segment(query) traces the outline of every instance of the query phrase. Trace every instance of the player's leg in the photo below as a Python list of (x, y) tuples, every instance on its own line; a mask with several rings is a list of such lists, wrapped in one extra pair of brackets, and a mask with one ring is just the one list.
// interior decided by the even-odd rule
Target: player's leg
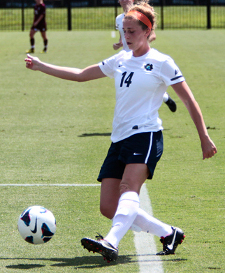
[[(118, 179), (107, 178), (102, 180), (101, 187), (100, 206), (100, 210), (103, 215), (109, 219), (113, 219), (117, 209), (120, 197), (120, 181), (122, 180)], [(159, 237), (165, 237), (172, 233), (172, 227), (162, 222), (150, 215), (140, 208), (139, 207), (137, 216), (134, 221), (130, 229), (134, 231), (141, 231), (153, 234)]]
[[(135, 193), (140, 191), (140, 187), (141, 183), (134, 183), (141, 177), (144, 182), (146, 178), (142, 176), (145, 173), (142, 171), (138, 171), (139, 168), (135, 168), (135, 165), (147, 166), (143, 164), (130, 164), (126, 166), (123, 178), (120, 184), (120, 188), (123, 193), (124, 189), (126, 192), (121, 195), (115, 215), (113, 219), (113, 224), (111, 229), (107, 236), (103, 239), (110, 244), (107, 246), (106, 244), (105, 249), (110, 248), (111, 252), (115, 255), (118, 245), (120, 241), (126, 233), (129, 228), (129, 226), (137, 228), (138, 227), (140, 231), (144, 231), (148, 233), (151, 233), (161, 238), (160, 240), (163, 244), (163, 250), (156, 255), (165, 255), (174, 254), (174, 253), (179, 243), (180, 245), (185, 237), (183, 232), (181, 229), (172, 227), (169, 225), (160, 221), (147, 213), (139, 207), (139, 198)], [(117, 202), (114, 205), (113, 203), (114, 198), (109, 198), (110, 192), (107, 197), (108, 197), (110, 202), (109, 205), (113, 204), (114, 210)], [(117, 200), (118, 196), (118, 191), (117, 193)], [(118, 187), (117, 183), (116, 190)], [(107, 187), (105, 189), (107, 192)], [(105, 200), (107, 203), (107, 198)], [(135, 214), (137, 215), (135, 218)]]
[(141, 231), (153, 234), (159, 237), (163, 245), (163, 251), (162, 251), (156, 254), (159, 255), (165, 255), (174, 254), (175, 251), (179, 243), (180, 245), (185, 237), (185, 236), (182, 230), (178, 228), (175, 228), (171, 226), (160, 221), (154, 217), (150, 215), (140, 208), (139, 208), (137, 217), (135, 219), (130, 229), (134, 231), (139, 232)]
[[(157, 234), (161, 237), (166, 236), (160, 240), (163, 240), (163, 255), (171, 254), (175, 252), (176, 247), (184, 237), (183, 232), (176, 229), (172, 229), (171, 226), (165, 224), (154, 218), (152, 218), (147, 214), (139, 209), (139, 194), (141, 186), (147, 178), (151, 179), (153, 175), (157, 163), (161, 156), (163, 149), (163, 137), (161, 132), (139, 134), (132, 136), (119, 144), (113, 144), (109, 150), (107, 157), (102, 167), (99, 177), (112, 177), (106, 175), (110, 174), (116, 177), (121, 177), (121, 173), (123, 173), (122, 179), (119, 187), (121, 196), (118, 203), (118, 189), (119, 179), (116, 188), (117, 194), (116, 203), (114, 203), (113, 210), (110, 210), (110, 206), (104, 211), (105, 216), (111, 218), (114, 213), (117, 201), (118, 205), (113, 221), (113, 225), (107, 236), (98, 241), (87, 238), (83, 238), (81, 242), (84, 247), (91, 251), (97, 252), (103, 255), (108, 261), (117, 259), (118, 253), (117, 247), (120, 241), (137, 217), (136, 226), (140, 225), (139, 229), (148, 230), (154, 233), (156, 228), (160, 227), (162, 231)], [(125, 165), (125, 169), (118, 159), (129, 161), (129, 164)], [(104, 183), (105, 187), (102, 193), (106, 192), (110, 195), (108, 191), (107, 184)], [(102, 204), (107, 204), (107, 195), (105, 200)], [(114, 196), (110, 202), (110, 204), (113, 203)], [(167, 247), (171, 246), (172, 241), (172, 250)], [(136, 152), (139, 152), (137, 157)], [(111, 180), (104, 180), (108, 182)]]
[(48, 45), (48, 41), (46, 33), (46, 31), (41, 31), (41, 35), (43, 40), (44, 46), (42, 53), (46, 53), (47, 51)]
[(177, 108), (175, 101), (171, 98), (167, 92), (165, 92), (163, 98), (163, 102), (166, 103), (169, 108), (172, 112), (175, 112)]
[[(120, 190), (119, 186), (121, 181), (121, 179), (111, 178), (101, 178), (101, 171), (100, 173), (99, 180), (101, 180), (101, 187), (100, 206), (100, 210), (102, 214), (106, 217), (110, 219), (112, 219), (117, 209), (120, 196)], [(87, 249), (90, 251), (96, 252), (101, 254), (108, 262), (116, 260), (118, 256), (118, 250), (109, 243), (99, 234), (99, 236), (96, 236), (97, 240), (89, 238), (83, 238), (81, 241), (82, 246)], [(102, 168), (102, 172), (105, 173), (104, 168)]]
[(101, 187), (100, 206), (100, 210), (103, 215), (111, 220), (113, 218), (117, 208), (120, 195), (120, 183), (125, 169), (125, 165), (122, 161), (118, 160), (121, 148), (121, 142), (116, 143), (112, 143), (109, 149), (106, 157), (100, 170), (99, 176), (98, 177), (98, 181), (101, 182)]
[(120, 241), (126, 233), (132, 224), (136, 217), (138, 213), (139, 205), (139, 195), (140, 189), (142, 185), (149, 175), (149, 171), (146, 164), (130, 164), (126, 165), (122, 180), (120, 184), (120, 191), (121, 195), (115, 215), (113, 219), (113, 224), (111, 229), (105, 238), (110, 244), (117, 248)]
[(165, 237), (171, 234), (172, 232), (172, 227), (169, 225), (162, 222), (154, 217), (150, 215), (142, 209), (140, 208), (139, 207), (137, 216), (135, 219), (130, 229), (137, 232), (143, 232), (150, 233), (159, 237)]
[[(145, 133), (143, 134), (137, 134), (117, 143), (112, 143), (101, 169), (98, 180), (103, 182), (102, 189), (105, 189), (101, 193), (101, 211), (105, 210), (103, 214), (109, 218), (113, 217), (113, 226), (112, 228), (106, 237), (107, 241), (102, 238), (102, 240), (98, 241), (87, 238), (83, 238), (81, 242), (84, 247), (91, 251), (97, 252), (103, 255), (108, 260), (115, 260), (118, 255), (117, 247), (121, 239), (130, 227), (137, 215), (139, 206), (139, 192), (142, 185), (150, 173), (150, 171), (147, 166), (144, 162), (149, 156), (152, 145), (151, 145), (154, 133)], [(111, 199), (107, 195), (110, 195), (110, 190), (112, 190), (110, 183), (106, 184), (112, 177), (116, 178), (121, 181), (115, 187), (113, 192), (117, 191), (116, 200), (114, 204), (113, 198), (115, 201), (115, 195), (114, 193)], [(107, 198), (112, 200), (107, 207)], [(113, 209), (110, 209), (110, 207), (113, 202)], [(161, 154), (157, 152), (159, 159)], [(106, 193), (106, 199), (103, 197)], [(154, 150), (151, 154), (155, 154)], [(154, 167), (150, 170), (154, 171)], [(138, 156), (135, 155), (138, 151)]]
[[(178, 243), (181, 243), (184, 235), (182, 231), (175, 232), (173, 228), (169, 225), (162, 222), (150, 215), (146, 212), (139, 207), (137, 216), (132, 224), (131, 229), (135, 231), (142, 231), (153, 234), (159, 237), (163, 240), (164, 248), (166, 254), (172, 254), (175, 250)], [(152, 179), (154, 172), (155, 167), (163, 152), (163, 136), (161, 132), (157, 132), (149, 135), (152, 137), (151, 144), (151, 149), (149, 155), (148, 160), (145, 160), (149, 170), (149, 179)], [(175, 236), (174, 242), (174, 247), (170, 251), (166, 251), (167, 246), (168, 242), (170, 245), (171, 239)], [(147, 135), (143, 134), (142, 143), (147, 143), (145, 136), (148, 138), (148, 133)], [(141, 135), (134, 140), (138, 143), (138, 139)], [(144, 150), (142, 150), (142, 151), (144, 155)], [(136, 157), (133, 157), (134, 161)]]
[(111, 218), (114, 214), (113, 220), (113, 224), (111, 229), (108, 234), (105, 238), (101, 237), (100, 240), (95, 240), (88, 238), (84, 238), (81, 240), (81, 244), (90, 251), (96, 252), (100, 254), (109, 261), (113, 261), (117, 259), (118, 255), (118, 245), (120, 241), (126, 233), (132, 224), (137, 215), (139, 206), (139, 198), (138, 194), (140, 190), (141, 186), (149, 175), (149, 170), (145, 164), (127, 164), (122, 179), (123, 180), (115, 179), (102, 179), (101, 200), (101, 211), (106, 217)]
[(120, 196), (120, 185), (121, 179), (111, 178), (104, 178), (106, 179), (102, 179), (101, 186), (100, 205), (100, 210), (103, 216), (104, 216), (110, 219), (114, 219), (113, 218), (117, 209)]
[(30, 49), (25, 52), (28, 53), (34, 53), (35, 51), (35, 41), (34, 36), (36, 32), (35, 29), (31, 28), (29, 35), (30, 39)]

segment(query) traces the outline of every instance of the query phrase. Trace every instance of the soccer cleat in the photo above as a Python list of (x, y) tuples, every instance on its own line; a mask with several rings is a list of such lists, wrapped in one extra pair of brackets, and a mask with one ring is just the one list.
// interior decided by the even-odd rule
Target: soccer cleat
[(34, 48), (30, 48), (29, 50), (26, 50), (26, 53), (34, 53), (35, 52)]
[[(99, 236), (102, 238), (98, 240), (94, 240), (89, 238), (85, 238), (81, 239), (81, 243), (85, 249), (86, 248), (89, 252), (92, 251), (100, 254), (103, 256), (104, 260), (107, 260), (107, 262), (116, 261), (116, 260), (118, 257), (118, 249), (112, 246), (111, 244), (104, 240), (102, 236)], [(99, 238), (98, 236), (97, 238)]]
[(47, 49), (44, 48), (40, 53), (47, 53)]
[(170, 96), (166, 102), (165, 102), (171, 111), (174, 112), (178, 109), (177, 108), (175, 101), (173, 99), (172, 100)]
[(175, 251), (178, 245), (182, 243), (185, 237), (184, 233), (181, 229), (174, 227), (172, 227), (173, 232), (172, 233), (172, 234), (165, 237), (166, 238), (162, 237), (161, 238), (160, 240), (163, 245), (163, 251), (160, 252), (155, 255), (166, 255), (175, 254)]

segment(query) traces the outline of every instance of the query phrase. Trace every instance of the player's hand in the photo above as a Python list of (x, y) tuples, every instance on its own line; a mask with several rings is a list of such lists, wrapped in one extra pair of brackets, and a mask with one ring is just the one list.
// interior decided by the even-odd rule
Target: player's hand
[(25, 58), (26, 66), (28, 69), (37, 70), (38, 70), (38, 66), (40, 63), (40, 62), (39, 58), (31, 56), (32, 55), (27, 54), (27, 58)]
[(114, 43), (113, 46), (114, 50), (118, 50), (119, 48), (123, 46), (124, 45), (120, 42), (116, 43)]
[(217, 149), (215, 145), (211, 139), (209, 138), (207, 142), (202, 143), (202, 144), (203, 160), (209, 158), (213, 157), (217, 152)]

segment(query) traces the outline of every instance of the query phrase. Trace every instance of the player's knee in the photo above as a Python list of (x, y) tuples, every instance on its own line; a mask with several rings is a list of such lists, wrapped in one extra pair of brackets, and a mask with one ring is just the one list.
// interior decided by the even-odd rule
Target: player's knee
[(121, 195), (126, 192), (133, 190), (131, 189), (129, 181), (124, 181), (122, 180), (120, 184), (120, 195)]
[(100, 205), (100, 211), (103, 216), (109, 219), (112, 219), (114, 217), (115, 211), (111, 211), (113, 210), (109, 208), (104, 206)]

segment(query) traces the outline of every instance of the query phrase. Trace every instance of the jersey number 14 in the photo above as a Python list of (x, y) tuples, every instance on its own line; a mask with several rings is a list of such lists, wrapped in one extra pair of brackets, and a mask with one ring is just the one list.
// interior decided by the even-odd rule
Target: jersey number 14
[(120, 85), (121, 88), (125, 82), (126, 85), (127, 83), (126, 87), (130, 87), (128, 86), (132, 83), (132, 79), (134, 72), (132, 72), (126, 77), (127, 72), (125, 71), (126, 72), (122, 73), (122, 77)]

